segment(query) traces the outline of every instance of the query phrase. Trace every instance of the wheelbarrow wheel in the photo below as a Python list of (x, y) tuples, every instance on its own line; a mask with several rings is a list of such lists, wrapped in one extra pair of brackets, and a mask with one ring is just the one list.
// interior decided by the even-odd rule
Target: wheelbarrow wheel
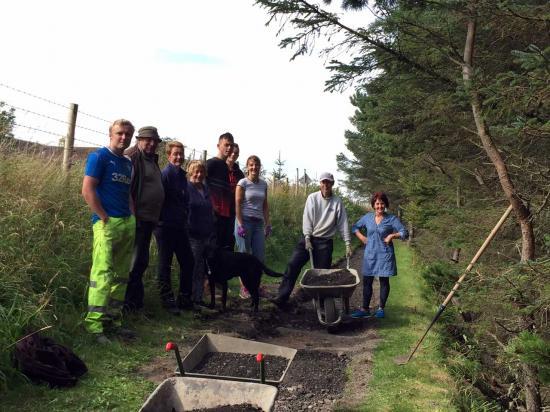
[(338, 316), (337, 313), (336, 304), (334, 298), (327, 297), (324, 300), (325, 322), (328, 324), (332, 324), (336, 321)]

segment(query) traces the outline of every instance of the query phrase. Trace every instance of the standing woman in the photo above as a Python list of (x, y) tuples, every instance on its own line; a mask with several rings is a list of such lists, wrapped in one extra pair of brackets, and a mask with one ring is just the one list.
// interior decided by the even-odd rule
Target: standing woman
[[(369, 307), (372, 294), (372, 286), (375, 275), (379, 278), (380, 286), (380, 304), (374, 315), (378, 318), (383, 318), (385, 314), (384, 308), (390, 292), (389, 277), (397, 275), (396, 259), (392, 240), (398, 238), (404, 241), (408, 236), (408, 232), (401, 222), (396, 216), (386, 213), (386, 209), (390, 205), (386, 194), (382, 192), (375, 192), (371, 198), (371, 205), (375, 211), (366, 214), (357, 221), (352, 227), (352, 232), (366, 245), (365, 249), (362, 269), (363, 279), (363, 306), (352, 313), (352, 318), (365, 318), (373, 316)], [(362, 234), (360, 229), (365, 229), (366, 235)]]
[(204, 254), (205, 246), (209, 243), (216, 233), (214, 223), (214, 214), (209, 192), (207, 186), (204, 181), (206, 176), (206, 168), (204, 163), (198, 160), (193, 160), (187, 165), (187, 170), (189, 181), (189, 202), (188, 225), (189, 239), (194, 258), (194, 265), (192, 279), (192, 293), (193, 309), (196, 311), (200, 310), (200, 306), (205, 306), (203, 299), (203, 295), (205, 275), (205, 265)]
[[(267, 194), (267, 184), (264, 180), (260, 178), (261, 162), (257, 156), (252, 155), (246, 161), (247, 176), (239, 181), (236, 188), (236, 206), (237, 236), (244, 238), (245, 244), (245, 251), (255, 256), (263, 263), (265, 259), (265, 238), (271, 234), (272, 229), (270, 224)], [(250, 296), (247, 290), (242, 284), (240, 296), (245, 298)]]

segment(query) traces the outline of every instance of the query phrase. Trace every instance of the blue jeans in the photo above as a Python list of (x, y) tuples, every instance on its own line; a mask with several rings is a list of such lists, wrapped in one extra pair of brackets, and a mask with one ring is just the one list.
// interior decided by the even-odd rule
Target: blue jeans
[(246, 234), (244, 239), (238, 236), (237, 231), (237, 222), (235, 219), (235, 237), (238, 252), (248, 253), (253, 255), (258, 258), (263, 263), (265, 259), (265, 244), (264, 223), (262, 219), (260, 219), (243, 216), (243, 224)]

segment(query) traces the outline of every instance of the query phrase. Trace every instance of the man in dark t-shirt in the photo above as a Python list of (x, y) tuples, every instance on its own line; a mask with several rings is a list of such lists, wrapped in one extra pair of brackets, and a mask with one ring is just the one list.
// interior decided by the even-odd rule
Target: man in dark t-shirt
[(207, 182), (214, 211), (217, 245), (222, 248), (233, 250), (234, 240), (233, 241), (234, 218), (231, 217), (232, 204), (234, 203), (234, 195), (231, 189), (229, 175), (229, 170), (226, 161), (233, 149), (234, 139), (231, 133), (227, 132), (220, 136), (217, 146), (218, 150), (217, 156), (212, 158), (207, 161)]

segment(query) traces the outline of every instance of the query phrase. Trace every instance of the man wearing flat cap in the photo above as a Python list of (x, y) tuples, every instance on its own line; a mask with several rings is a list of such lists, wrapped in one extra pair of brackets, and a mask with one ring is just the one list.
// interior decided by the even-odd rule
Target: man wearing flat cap
[(282, 306), (288, 301), (303, 266), (309, 261), (311, 251), (315, 268), (324, 269), (330, 269), (332, 262), (333, 238), (338, 230), (346, 245), (346, 256), (351, 256), (351, 240), (346, 210), (342, 201), (339, 197), (333, 195), (332, 188), (334, 184), (334, 176), (330, 173), (324, 171), (319, 178), (320, 190), (309, 195), (306, 201), (303, 214), (303, 236), (296, 246), (285, 271), (284, 277), (279, 288), (278, 296), (271, 301), (278, 306)]
[(161, 140), (156, 127), (146, 126), (139, 129), (136, 137), (137, 143), (126, 151), (125, 155), (129, 157), (133, 166), (133, 170), (130, 189), (135, 208), (136, 226), (136, 233), (131, 266), (125, 300), (125, 309), (129, 311), (136, 311), (143, 308), (144, 288), (142, 277), (149, 263), (149, 250), (152, 233), (158, 223), (165, 195), (161, 178), (161, 171), (158, 164), (157, 148)]

